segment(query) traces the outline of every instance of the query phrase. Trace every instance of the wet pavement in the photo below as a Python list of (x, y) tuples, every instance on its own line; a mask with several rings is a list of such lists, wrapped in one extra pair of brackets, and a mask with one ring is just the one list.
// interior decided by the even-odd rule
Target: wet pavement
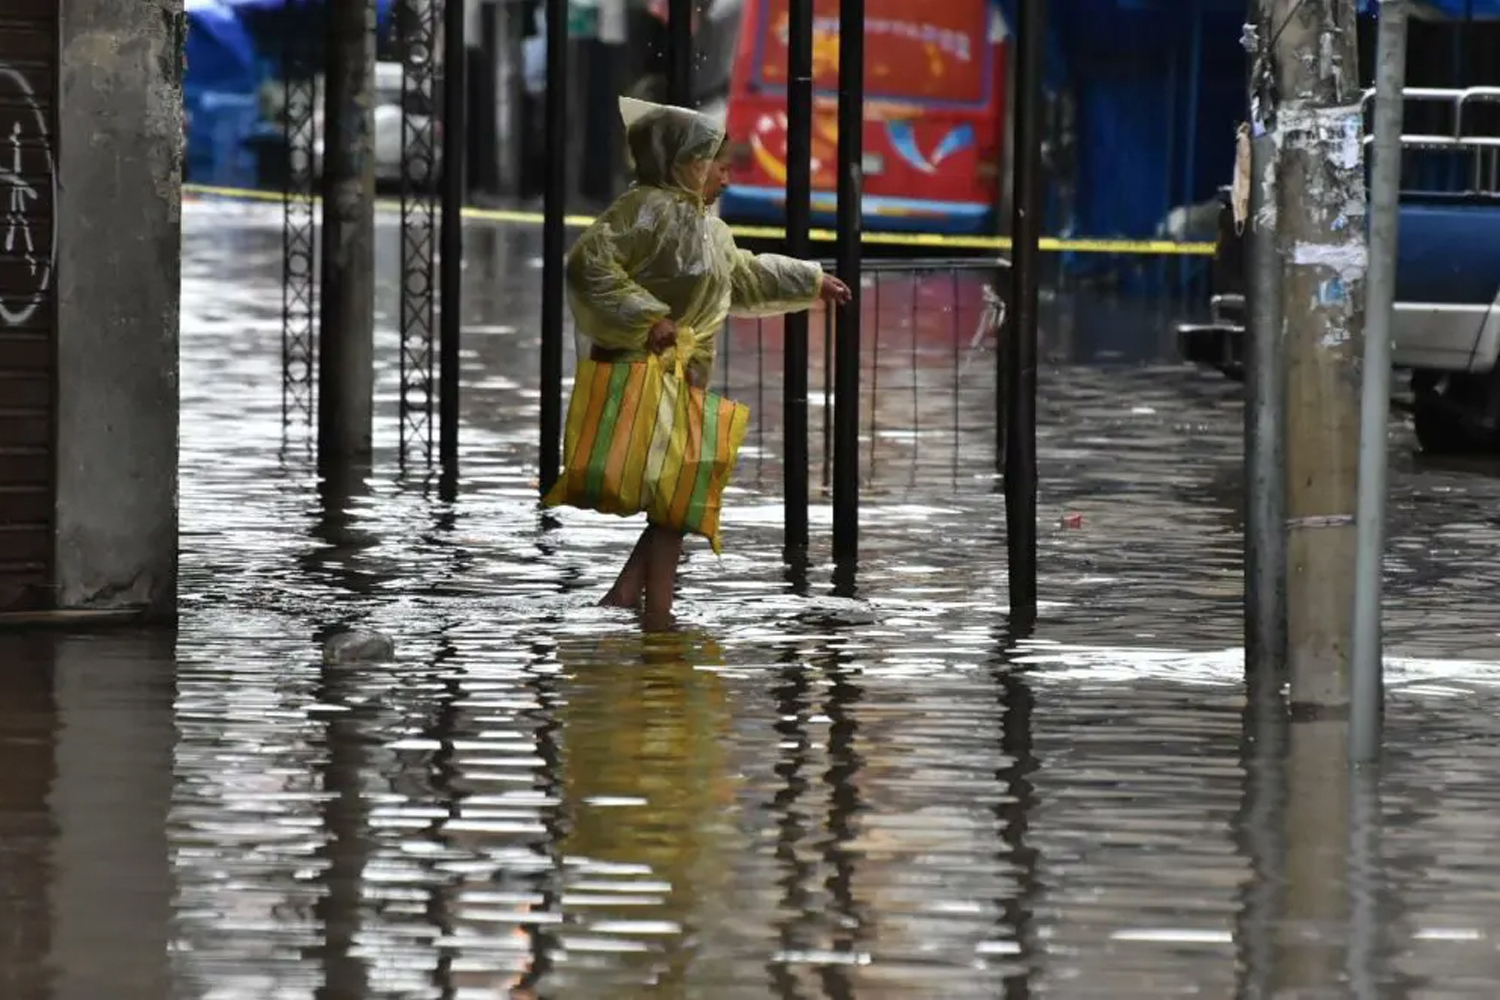
[[(807, 581), (789, 581), (780, 559), (780, 324), (737, 327), (723, 352), (725, 382), (757, 411), (727, 515), (724, 558), (690, 545), (678, 635), (645, 639), (631, 617), (591, 607), (633, 541), (635, 525), (571, 511), (542, 515), (535, 508), (537, 240), (530, 231), (477, 226), (469, 235), (462, 481), (455, 497), (396, 451), (395, 229), (383, 221), (378, 450), (373, 471), (319, 486), (300, 430), (281, 426), (279, 220), (274, 208), (196, 205), (187, 210), (182, 359), (182, 622), (177, 634), (0, 635), (0, 998), (234, 998), (844, 998), (1491, 997), (1500, 968), (1500, 857), (1492, 849), (1500, 678), (1495, 469), (1425, 464), (1397, 432), (1389, 570), (1390, 748), (1380, 777), (1349, 787), (1339, 724), (1281, 722), (1273, 691), (1245, 690), (1240, 663), (1239, 388), (1176, 363), (1109, 365), (1099, 359), (1149, 353), (1129, 327), (1055, 338), (1042, 382), (1042, 625), (1025, 639), (1006, 630), (1003, 510), (993, 477), (993, 355), (968, 349), (979, 318), (981, 274), (884, 277), (866, 341), (866, 469), (858, 598), (832, 597), (821, 469), (822, 360), (813, 362), (814, 555)], [(395, 637), (396, 663), (323, 665), (320, 639), (341, 626), (377, 627)]]

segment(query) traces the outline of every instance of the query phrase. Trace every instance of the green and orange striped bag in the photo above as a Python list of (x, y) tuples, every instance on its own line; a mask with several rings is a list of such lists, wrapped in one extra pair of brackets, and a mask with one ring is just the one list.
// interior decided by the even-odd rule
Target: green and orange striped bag
[(722, 551), (720, 524), (722, 494), (734, 467), (748, 427), (749, 406), (691, 386), (685, 378), (680, 351), (674, 371), (657, 355), (637, 363), (601, 363), (582, 358), (579, 362), (567, 416), (564, 447), (564, 469), (542, 503), (548, 507), (564, 505), (624, 516), (646, 513), (652, 523), (708, 538), (716, 554)]

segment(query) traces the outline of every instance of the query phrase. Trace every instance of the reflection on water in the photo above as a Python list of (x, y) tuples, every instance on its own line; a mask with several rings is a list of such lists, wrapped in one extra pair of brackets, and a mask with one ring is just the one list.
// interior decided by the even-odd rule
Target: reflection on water
[[(1289, 722), (1275, 686), (1240, 683), (1238, 417), (1234, 388), (1179, 367), (1057, 367), (1043, 379), (1043, 626), (1032, 637), (1006, 634), (1001, 508), (987, 472), (993, 383), (987, 354), (953, 378), (952, 330), (965, 348), (974, 330), (964, 302), (952, 323), (931, 287), (883, 293), (865, 442), (871, 454), (858, 601), (831, 598), (825, 550), (816, 546), (803, 588), (779, 564), (779, 334), (775, 324), (736, 330), (725, 376), (736, 393), (755, 393), (763, 424), (731, 502), (725, 558), (694, 548), (683, 575), (682, 633), (645, 639), (631, 618), (592, 607), (634, 538), (631, 523), (534, 507), (536, 242), (525, 230), (477, 229), (470, 249), (463, 476), (455, 488), (395, 461), (395, 334), (381, 332), (376, 462), (319, 484), (300, 438), (284, 448), (279, 409), (279, 230), (260, 209), (198, 207), (187, 215), (183, 364), (183, 619), (178, 635), (0, 636), (0, 998), (36, 998), (721, 998), (1490, 997), (1500, 968), (1500, 867), (1491, 848), (1499, 676), (1488, 606), (1500, 540), (1490, 517), (1500, 486), (1486, 471), (1396, 461), (1393, 512), (1390, 750), (1379, 780), (1349, 785), (1341, 724)], [(345, 627), (377, 627), (396, 638), (394, 664), (324, 665), (320, 640)], [(394, 230), (382, 228), (382, 266), (394, 267)], [(817, 506), (813, 532), (826, 540), (830, 511)]]
[(0, 634), (0, 842), (0, 996), (13, 1000), (115, 996), (130, 1000), (173, 996), (170, 952), (174, 915), (169, 810), (174, 791), (173, 643), (170, 636), (126, 633), (64, 637)]

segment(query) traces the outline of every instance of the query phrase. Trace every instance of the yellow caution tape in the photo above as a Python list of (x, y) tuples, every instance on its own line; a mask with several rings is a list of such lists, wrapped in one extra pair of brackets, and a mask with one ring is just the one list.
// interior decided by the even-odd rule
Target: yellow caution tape
[[(1213, 242), (1178, 242), (1161, 240), (1079, 239), (1042, 237), (1038, 247), (1044, 252), (1061, 252), (1130, 255), (1212, 256), (1217, 248)], [(1013, 243), (1009, 237), (951, 235), (932, 233), (865, 232), (862, 243), (873, 245), (899, 246), (932, 250), (1010, 250)], [(182, 187), (186, 194), (245, 201), (280, 202), (285, 198), (281, 192), (187, 184)], [(463, 210), (462, 218), (538, 226), (545, 220), (541, 212), (470, 207)], [(764, 226), (731, 226), (734, 236), (744, 238), (781, 239), (786, 235), (783, 228)], [(568, 227), (583, 228), (594, 222), (591, 216), (569, 215), (563, 220)], [(400, 200), (383, 198), (376, 201), (377, 210), (400, 211)], [(836, 233), (823, 229), (813, 229), (810, 237), (816, 241), (833, 242)]]

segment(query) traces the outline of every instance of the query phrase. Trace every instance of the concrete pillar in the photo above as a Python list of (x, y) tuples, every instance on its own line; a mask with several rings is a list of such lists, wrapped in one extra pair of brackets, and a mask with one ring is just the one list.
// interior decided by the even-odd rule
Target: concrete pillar
[(143, 4), (104, 0), (67, 0), (60, 13), (61, 70), (57, 116), (57, 361), (55, 559), (57, 605), (67, 608), (145, 606), (158, 620), (174, 617), (176, 601), (179, 284), (181, 263), (180, 188), (183, 143), (182, 70), (184, 23), (181, 0)]
[(325, 140), (322, 182), (322, 258), (319, 341), (318, 444), (319, 467), (326, 471), (346, 463), (367, 461), (372, 445), (374, 374), (374, 234), (373, 77), (375, 57), (375, 5), (373, 0), (332, 0), (326, 6), (324, 129)]

